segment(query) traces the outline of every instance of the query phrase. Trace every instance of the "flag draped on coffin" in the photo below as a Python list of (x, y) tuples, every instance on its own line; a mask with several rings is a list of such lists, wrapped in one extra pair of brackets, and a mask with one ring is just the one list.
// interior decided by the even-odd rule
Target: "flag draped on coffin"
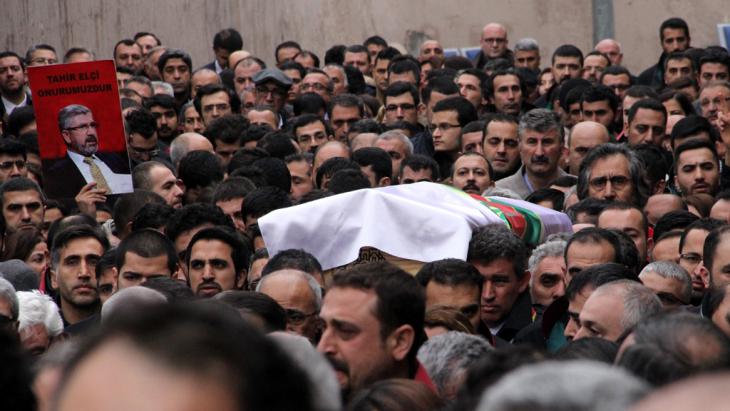
[[(521, 201), (494, 197), (486, 198), (474, 197), (446, 185), (424, 182), (420, 183), (354, 191), (271, 212), (257, 221), (270, 255), (286, 249), (302, 249), (314, 255), (320, 262), (324, 270), (345, 265), (357, 259), (362, 247), (371, 247), (400, 258), (424, 262), (429, 262), (445, 258), (465, 259), (472, 230), (493, 223), (512, 225), (517, 223), (517, 215), (527, 215), (517, 233), (529, 243), (538, 243), (549, 234), (571, 230), (571, 222), (565, 214)], [(505, 217), (505, 210), (510, 218)]]

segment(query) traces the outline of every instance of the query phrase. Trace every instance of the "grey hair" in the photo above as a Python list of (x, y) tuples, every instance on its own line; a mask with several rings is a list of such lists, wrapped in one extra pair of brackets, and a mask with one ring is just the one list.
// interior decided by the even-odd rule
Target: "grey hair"
[(539, 50), (539, 45), (537, 41), (533, 38), (524, 38), (516, 42), (514, 46), (514, 51), (532, 51)]
[(547, 257), (563, 257), (567, 242), (562, 240), (547, 241), (534, 249), (528, 261), (528, 270), (533, 273), (542, 260)]
[(541, 133), (546, 133), (553, 130), (557, 130), (560, 144), (562, 145), (564, 141), (564, 131), (560, 121), (559, 115), (552, 111), (546, 109), (538, 108), (529, 111), (522, 116), (519, 122), (518, 133), (521, 138), (526, 131), (529, 130), (535, 131)]
[(58, 307), (50, 296), (42, 294), (37, 290), (31, 291), (19, 291), (16, 293), (19, 305), (19, 312), (18, 319), (19, 323), (18, 332), (26, 328), (35, 325), (43, 325), (46, 329), (49, 336), (54, 337), (60, 335), (64, 328)]
[(0, 299), (3, 299), (8, 302), (10, 306), (11, 318), (12, 321), (17, 321), (19, 314), (19, 304), (15, 289), (13, 285), (9, 281), (4, 278), (0, 276)]
[(691, 298), (692, 288), (692, 283), (691, 278), (687, 271), (679, 265), (670, 261), (656, 261), (646, 265), (639, 275), (639, 280), (647, 273), (655, 273), (661, 277), (667, 279), (674, 279), (682, 283), (681, 294), (681, 298), (683, 302), (689, 302)]
[(306, 281), (314, 297), (315, 308), (318, 313), (320, 311), (322, 304), (322, 288), (313, 276), (305, 272), (292, 269), (284, 269), (279, 271), (280, 272), (275, 271), (263, 276), (256, 287), (256, 292), (260, 292), (267, 279), (274, 276), (289, 275), (297, 276), (298, 278)]
[(315, 349), (307, 338), (289, 333), (277, 331), (266, 335), (272, 340), (304, 371), (308, 378), (312, 394), (313, 409), (320, 411), (333, 411), (341, 409), (340, 388), (334, 370), (326, 358)]
[(578, 198), (582, 200), (588, 197), (589, 191), (589, 183), (591, 176), (592, 167), (596, 161), (616, 155), (622, 155), (626, 157), (629, 163), (629, 170), (630, 176), (634, 189), (632, 196), (632, 202), (640, 208), (644, 206), (651, 193), (650, 188), (645, 178), (644, 165), (634, 151), (624, 145), (609, 143), (605, 143), (592, 149), (582, 161), (579, 170), (577, 189)]
[(515, 192), (509, 189), (495, 186), (490, 186), (481, 196), (493, 196), (519, 200), (523, 200), (524, 199)]
[(378, 136), (374, 142), (375, 143), (381, 140), (389, 141), (398, 140), (402, 142), (406, 146), (407, 156), (413, 155), (414, 148), (413, 144), (407, 136), (403, 132), (396, 130), (391, 130), (383, 133)]
[(595, 295), (606, 294), (613, 294), (621, 296), (623, 300), (624, 311), (621, 322), (622, 332), (634, 327), (638, 322), (645, 318), (649, 317), (662, 311), (663, 309), (661, 302), (651, 289), (633, 280), (620, 280), (605, 284), (597, 288), (594, 292)]
[(164, 304), (168, 302), (167, 298), (160, 292), (144, 286), (133, 286), (118, 291), (111, 296), (103, 305), (101, 311), (101, 322), (106, 323), (113, 321), (113, 317), (132, 308), (137, 308), (140, 306), (155, 306), (160, 304)]
[(417, 358), (427, 371), (441, 396), (448, 392), (450, 387), (462, 380), (470, 365), (493, 349), (491, 345), (482, 337), (455, 331), (450, 331), (443, 334), (435, 336), (426, 341), (419, 349)]
[(72, 104), (64, 107), (59, 111), (58, 116), (58, 125), (60, 131), (66, 130), (69, 125), (71, 119), (79, 115), (91, 113), (91, 111), (88, 107), (78, 104)]
[[(341, 72), (342, 75), (344, 79), (343, 83), (346, 88), (348, 85), (348, 78), (345, 70), (343, 66), (338, 64), (331, 63), (326, 65), (323, 68), (323, 70), (327, 68), (334, 68)], [(329, 82), (332, 82), (331, 78)]]
[(517, 411), (521, 410), (542, 411), (567, 410), (596, 411), (624, 411), (649, 392), (648, 384), (622, 369), (598, 362), (581, 360), (568, 362), (547, 361), (539, 364), (521, 367), (505, 376), (483, 394), (477, 410), (482, 411)]
[(168, 95), (172, 97), (174, 97), (174, 91), (173, 87), (169, 83), (162, 81), (152, 81), (151, 84), (153, 88), (153, 92), (156, 94), (161, 94), (156, 92), (156, 90), (160, 89), (164, 92), (163, 93)]

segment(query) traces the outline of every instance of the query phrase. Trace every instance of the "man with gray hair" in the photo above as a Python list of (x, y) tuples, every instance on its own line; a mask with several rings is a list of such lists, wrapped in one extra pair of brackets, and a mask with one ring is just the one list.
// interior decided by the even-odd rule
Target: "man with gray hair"
[(20, 339), (22, 345), (28, 353), (35, 356), (43, 354), (50, 346), (54, 338), (60, 335), (63, 331), (63, 324), (58, 307), (50, 296), (42, 294), (37, 290), (33, 291), (18, 291), (17, 294), (19, 310), (18, 319), (18, 332)]
[(320, 330), (319, 312), (322, 304), (322, 290), (319, 284), (310, 274), (299, 270), (291, 269), (283, 269), (263, 275), (255, 290), (267, 295), (274, 299), (285, 309), (287, 316), (287, 330), (306, 337), (314, 344), (319, 340)]
[(530, 273), (530, 293), (533, 306), (537, 306), (541, 309), (545, 308), (561, 297), (565, 295), (566, 282), (566, 269), (564, 255), (567, 242), (560, 240), (546, 242), (534, 249), (528, 261), (528, 270)]
[(484, 392), (477, 411), (517, 411), (521, 410), (542, 411), (567, 410), (596, 411), (624, 411), (650, 391), (648, 384), (625, 371), (608, 365), (593, 361), (576, 361), (562, 362), (549, 361), (534, 365), (521, 367), (505, 376)]
[(580, 172), (578, 176), (577, 193), (579, 199), (593, 198), (612, 201), (620, 201), (632, 204), (642, 209), (650, 194), (650, 188), (644, 176), (644, 167), (641, 161), (634, 151), (624, 145), (608, 143), (593, 148), (581, 163)]
[(19, 313), (19, 304), (15, 289), (9, 281), (1, 277), (0, 278), (0, 328), (14, 333), (17, 329), (17, 324)]
[(497, 181), (495, 186), (512, 190), (524, 198), (536, 190), (547, 188), (552, 181), (567, 174), (560, 167), (560, 160), (567, 149), (563, 145), (564, 137), (564, 131), (557, 114), (547, 109), (533, 109), (524, 114), (520, 119), (518, 130), (520, 155), (523, 165), (512, 175)]
[(621, 44), (617, 41), (610, 38), (600, 40), (593, 49), (608, 56), (612, 66), (621, 66), (623, 56)]
[(399, 180), (402, 161), (409, 157), (413, 154), (413, 144), (407, 136), (402, 132), (398, 130), (390, 130), (379, 135), (374, 142), (374, 147), (382, 148), (384, 150), (389, 154), (392, 164), (392, 169), (395, 175), (393, 177)]
[(684, 268), (674, 262), (668, 261), (656, 261), (647, 265), (639, 274), (639, 278), (644, 285), (654, 291), (657, 296), (660, 300), (665, 308), (679, 307), (690, 304), (692, 289), (692, 281), (690, 276)]
[(465, 381), (469, 366), (486, 355), (493, 347), (482, 337), (455, 331), (450, 331), (443, 334), (432, 337), (422, 345), (418, 352), (418, 359), (427, 371), (437, 390), (440, 397), (449, 400), (453, 400)]
[(663, 307), (659, 299), (651, 289), (634, 281), (628, 280), (620, 280), (603, 285), (597, 288), (585, 302), (579, 316), (580, 327), (575, 335), (574, 339), (590, 337), (596, 337), (606, 339), (610, 341), (617, 341), (624, 333), (635, 325), (641, 320), (662, 311)]
[(524, 38), (515, 43), (514, 49), (514, 65), (518, 68), (527, 68), (537, 73), (540, 69), (540, 51), (538, 42), (532, 38)]

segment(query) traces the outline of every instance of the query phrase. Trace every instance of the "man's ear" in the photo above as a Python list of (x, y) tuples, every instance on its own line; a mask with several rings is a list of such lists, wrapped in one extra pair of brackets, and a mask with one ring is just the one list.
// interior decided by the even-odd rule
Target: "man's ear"
[(703, 263), (699, 268), (699, 274), (702, 279), (703, 282), (706, 289), (710, 287), (710, 274), (706, 267), (705, 267)]
[(64, 141), (67, 145), (71, 143), (69, 135), (69, 132), (65, 130), (63, 130), (62, 132), (61, 130), (61, 135)]
[(391, 184), (391, 178), (389, 177), (382, 177), (378, 182), (378, 187), (383, 187), (390, 186)]
[(58, 283), (56, 271), (52, 268), (50, 270), (51, 287), (54, 289), (58, 289)]
[(237, 279), (236, 284), (237, 289), (243, 289), (243, 286), (247, 278), (247, 270), (243, 269), (239, 274)]
[(519, 286), (519, 292), (521, 293), (525, 291), (529, 285), (531, 276), (530, 272), (526, 270), (522, 278), (518, 280)]
[(386, 344), (391, 356), (397, 361), (401, 361), (405, 359), (410, 351), (415, 339), (415, 331), (411, 325), (403, 324), (392, 332), (388, 337)]
[(426, 110), (426, 105), (421, 102), (417, 106), (417, 114), (420, 116), (425, 114)]

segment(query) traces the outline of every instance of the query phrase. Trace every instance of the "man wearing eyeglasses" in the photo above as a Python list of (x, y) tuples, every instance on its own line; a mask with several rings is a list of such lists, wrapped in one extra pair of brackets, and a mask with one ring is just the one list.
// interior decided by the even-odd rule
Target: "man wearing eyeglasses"
[(223, 86), (219, 84), (210, 84), (202, 87), (197, 91), (194, 103), (196, 109), (200, 115), (206, 128), (216, 119), (229, 114), (240, 112), (240, 101), (235, 94), (228, 90)]
[(6, 138), (1, 140), (0, 141), (0, 184), (11, 178), (23, 177), (27, 177), (28, 172), (26, 164), (26, 149), (23, 144), (13, 139)]
[(312, 343), (316, 345), (321, 330), (319, 312), (322, 302), (322, 290), (314, 277), (307, 273), (296, 269), (282, 269), (262, 276), (256, 290), (271, 297), (285, 309), (287, 317), (287, 331), (301, 335), (309, 339)]
[(625, 145), (609, 144), (600, 145), (592, 149), (582, 162), (582, 166), (578, 177), (577, 192), (579, 199), (592, 198), (629, 203), (642, 208), (646, 202), (650, 193), (648, 185), (644, 177), (643, 165), (637, 155)]
[(497, 23), (489, 23), (482, 28), (481, 43), (481, 51), (478, 56), (475, 64), (478, 69), (483, 69), (487, 62), (494, 59), (501, 58), (513, 61), (513, 52), (507, 48), (508, 44), (507, 32), (505, 27), (501, 24)]
[(52, 161), (45, 161), (43, 165), (43, 172), (46, 182), (43, 189), (50, 198), (67, 199), (74, 198), (80, 190), (90, 183), (95, 183), (95, 187), (86, 187), (94, 191), (98, 201), (105, 201), (104, 195), (125, 193), (132, 191), (132, 183), (129, 162), (125, 154), (99, 152), (100, 144), (99, 131), (101, 127), (95, 120), (92, 112), (88, 107), (77, 104), (72, 104), (60, 109), (58, 116), (58, 123), (61, 136), (66, 146), (66, 156), (60, 159)]
[(680, 238), (679, 249), (680, 254), (679, 265), (689, 273), (692, 281), (692, 288), (691, 301), (692, 305), (699, 305), (705, 293), (706, 287), (706, 279), (708, 275), (708, 270), (703, 262), (704, 258), (704, 244), (710, 232), (724, 224), (721, 221), (705, 218), (696, 221), (689, 225), (683, 232)]
[(284, 128), (287, 124), (287, 113), (284, 109), (288, 94), (288, 92), (292, 85), (292, 81), (288, 76), (278, 69), (274, 68), (268, 68), (259, 72), (252, 77), (255, 84), (255, 100), (257, 105), (271, 105), (279, 115), (280, 123), (278, 128)]

